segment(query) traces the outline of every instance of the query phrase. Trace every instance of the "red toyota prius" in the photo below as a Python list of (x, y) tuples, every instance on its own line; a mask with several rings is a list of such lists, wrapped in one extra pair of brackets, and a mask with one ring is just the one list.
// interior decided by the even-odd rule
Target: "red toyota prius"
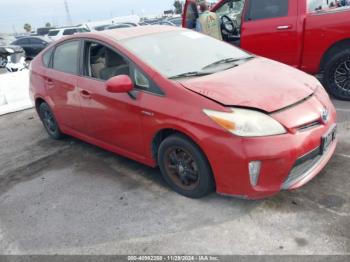
[(336, 149), (336, 111), (322, 85), (313, 77), (290, 67), (246, 52), (238, 48), (190, 30), (163, 26), (140, 27), (81, 34), (63, 39), (53, 44), (33, 60), (31, 65), (30, 90), (38, 113), (49, 135), (56, 140), (67, 134), (153, 167), (159, 166), (165, 180), (173, 190), (187, 197), (199, 198), (213, 191), (223, 194), (255, 199), (271, 196), (282, 190), (296, 189), (308, 182), (322, 170), (330, 159)]

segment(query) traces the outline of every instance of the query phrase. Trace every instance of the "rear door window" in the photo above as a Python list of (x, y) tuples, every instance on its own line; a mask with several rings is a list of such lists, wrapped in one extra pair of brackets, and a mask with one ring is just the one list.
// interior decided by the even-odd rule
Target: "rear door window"
[(85, 59), (85, 69), (84, 75), (97, 79), (103, 80), (107, 80), (115, 76), (122, 75), (130, 75), (129, 65), (125, 59), (119, 54), (107, 47), (99, 43), (91, 42), (87, 42), (86, 48), (87, 56)]
[(77, 74), (78, 72), (78, 63), (79, 53), (80, 41), (70, 41), (62, 44), (56, 47), (53, 59), (53, 68), (56, 70), (72, 74)]
[(63, 35), (72, 35), (76, 33), (77, 33), (78, 30), (76, 29), (66, 29), (65, 31), (64, 29)]
[(250, 21), (255, 20), (267, 19), (274, 18), (283, 17), (288, 15), (289, 1), (290, 0), (250, 0), (248, 4), (248, 10), (246, 14), (246, 20)]
[(54, 31), (50, 31), (48, 34), (48, 36), (57, 36), (59, 32), (59, 30), (52, 30)]

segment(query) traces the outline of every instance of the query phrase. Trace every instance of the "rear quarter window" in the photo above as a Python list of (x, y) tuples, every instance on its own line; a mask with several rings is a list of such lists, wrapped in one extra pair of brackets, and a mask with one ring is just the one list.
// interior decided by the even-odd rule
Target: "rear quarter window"
[(44, 53), (42, 58), (43, 64), (46, 67), (50, 67), (50, 64), (53, 51), (53, 48), (52, 48)]

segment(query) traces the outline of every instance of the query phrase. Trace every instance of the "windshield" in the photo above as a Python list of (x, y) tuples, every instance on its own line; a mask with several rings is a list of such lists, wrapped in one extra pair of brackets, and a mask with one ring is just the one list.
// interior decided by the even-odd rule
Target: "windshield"
[[(245, 58), (250, 55), (243, 51), (233, 46), (226, 43), (193, 31), (182, 30), (177, 31), (155, 34), (139, 37), (123, 40), (123, 45), (133, 53), (142, 59), (143, 61), (168, 78), (189, 72), (201, 71), (206, 67), (216, 62), (226, 59), (238, 59)], [(222, 65), (218, 71), (223, 70)]]

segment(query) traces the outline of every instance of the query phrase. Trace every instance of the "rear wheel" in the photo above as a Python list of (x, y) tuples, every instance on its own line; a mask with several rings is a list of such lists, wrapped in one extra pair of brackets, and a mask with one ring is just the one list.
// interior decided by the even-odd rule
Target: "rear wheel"
[(214, 191), (215, 185), (210, 166), (206, 158), (200, 149), (192, 141), (181, 135), (172, 135), (163, 141), (160, 146), (158, 154), (158, 162), (164, 179), (174, 191), (187, 197), (194, 198), (200, 198)]
[(346, 49), (336, 54), (326, 63), (324, 73), (324, 83), (326, 88), (330, 94), (339, 99), (346, 100), (350, 100), (350, 49)]
[(39, 109), (39, 115), (47, 132), (51, 138), (58, 140), (62, 138), (64, 135), (60, 130), (56, 120), (48, 104), (44, 102), (40, 104)]

